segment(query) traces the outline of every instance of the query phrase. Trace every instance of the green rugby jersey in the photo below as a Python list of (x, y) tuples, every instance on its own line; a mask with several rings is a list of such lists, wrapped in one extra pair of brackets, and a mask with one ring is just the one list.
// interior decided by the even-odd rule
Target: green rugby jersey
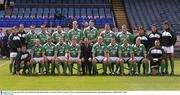
[(133, 43), (134, 36), (129, 32), (123, 33), (124, 32), (119, 32), (117, 35), (117, 41), (119, 45), (122, 45), (123, 43), (123, 41), (126, 37), (128, 40), (129, 45), (130, 44), (134, 44)]
[(110, 43), (107, 47), (107, 51), (110, 57), (118, 57), (118, 53), (119, 45), (117, 44), (113, 45)]
[(95, 43), (92, 48), (92, 53), (94, 53), (96, 57), (97, 56), (105, 56), (106, 51), (107, 53), (106, 49), (106, 45), (103, 43), (100, 44), (96, 43)]
[(84, 36), (90, 40), (93, 40), (95, 39), (99, 36), (99, 32), (98, 31), (94, 26), (93, 29), (90, 29), (90, 27), (88, 27), (84, 29)]
[(47, 56), (54, 56), (55, 44), (52, 43), (50, 44), (47, 43), (43, 45), (43, 53)]
[(129, 43), (126, 47), (123, 43), (119, 48), (119, 54), (121, 54), (121, 57), (131, 57), (131, 54), (133, 54), (132, 47)]
[(55, 46), (55, 54), (57, 54), (57, 56), (65, 56), (65, 54), (67, 51), (68, 47), (66, 43), (60, 44), (61, 43), (57, 43)]
[(68, 34), (68, 39), (71, 40), (73, 38), (77, 39), (77, 43), (79, 43), (80, 40), (83, 39), (83, 34), (82, 30), (78, 29), (77, 30), (71, 29), (71, 31), (70, 29), (68, 33), (67, 36)]
[(68, 46), (68, 50), (67, 51), (70, 55), (72, 57), (78, 57), (78, 53), (81, 53), (81, 48), (79, 44), (76, 44), (74, 47), (72, 44)]
[(35, 39), (39, 38), (38, 37), (38, 34), (35, 32), (36, 33), (28, 32), (26, 37), (25, 40), (26, 38), (27, 47), (28, 49), (32, 49), (32, 48), (35, 44)]
[(32, 47), (32, 51), (33, 57), (42, 57), (43, 49), (44, 48), (40, 45), (38, 46), (36, 45)]
[(99, 35), (102, 36), (103, 40), (103, 44), (104, 43), (107, 45), (109, 45), (111, 41), (112, 36), (114, 39), (115, 37), (114, 31), (113, 33), (112, 31), (106, 32), (104, 31)]
[(63, 37), (65, 42), (69, 41), (68, 40), (67, 35), (64, 31), (60, 32), (57, 31), (53, 33), (52, 36), (53, 41), (56, 45), (59, 41), (59, 38)]
[(40, 32), (38, 35), (39, 40), (40, 38), (41, 45), (44, 45), (45, 44), (48, 37), (51, 36), (50, 33), (47, 32), (43, 33)]
[(133, 45), (132, 47), (134, 56), (137, 57), (143, 57), (146, 52), (145, 46), (142, 44), (139, 45), (141, 46)]

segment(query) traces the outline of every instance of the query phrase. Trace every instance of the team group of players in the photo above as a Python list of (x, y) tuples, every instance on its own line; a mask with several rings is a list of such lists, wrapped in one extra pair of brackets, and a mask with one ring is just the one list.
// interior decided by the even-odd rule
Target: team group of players
[[(94, 26), (94, 20), (89, 20), (89, 26), (83, 30), (79, 29), (77, 21), (73, 21), (72, 28), (68, 32), (64, 32), (61, 26), (57, 26), (57, 30), (51, 34), (46, 31), (45, 25), (41, 25), (41, 32), (36, 32), (34, 24), (30, 26), (30, 32), (24, 32), (24, 26), (21, 24), (18, 29), (16, 27), (12, 27), (12, 32), (9, 38), (9, 42), (11, 62), (9, 66), (11, 74), (20, 74), (20, 70), (22, 69), (22, 75), (27, 73), (30, 75), (36, 73), (36, 64), (39, 63), (39, 74), (60, 74), (60, 71), (64, 71), (62, 73), (66, 75), (72, 75), (75, 68), (78, 75), (87, 74), (92, 75), (98, 75), (99, 66), (96, 65), (101, 62), (103, 71), (102, 74), (104, 75), (108, 74), (113, 75), (111, 74), (125, 75), (125, 69), (129, 69), (129, 75), (134, 75), (141, 74), (141, 63), (143, 68), (143, 75), (152, 74), (162, 74), (160, 75), (168, 74), (168, 59), (170, 59), (171, 73), (169, 74), (174, 75), (174, 61), (173, 59), (174, 47), (176, 40), (176, 35), (174, 31), (170, 28), (170, 24), (166, 20), (163, 24), (163, 33), (158, 33), (156, 25), (152, 25), (152, 32), (148, 35), (143, 27), (139, 27), (139, 32), (135, 35), (127, 31), (126, 25), (122, 25), (122, 32), (115, 32), (111, 31), (109, 24), (105, 24), (104, 30), (100, 33)], [(77, 70), (74, 64), (74, 63), (77, 64)], [(62, 65), (62, 70), (60, 70), (60, 65)], [(127, 66), (124, 64), (127, 63)], [(109, 70), (109, 73), (106, 71)]]

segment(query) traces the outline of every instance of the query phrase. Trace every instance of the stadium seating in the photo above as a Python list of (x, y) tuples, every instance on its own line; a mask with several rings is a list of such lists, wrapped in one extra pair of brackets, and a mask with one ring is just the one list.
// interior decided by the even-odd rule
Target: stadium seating
[[(83, 20), (89, 21), (91, 19), (95, 20), (95, 26), (100, 27), (104, 27), (102, 26), (106, 23), (108, 23), (112, 26), (114, 26), (112, 14), (111, 10), (111, 6), (112, 5), (108, 4), (108, 0), (98, 0), (96, 3), (96, 0), (15, 0), (15, 5), (12, 10), (10, 10), (0, 11), (0, 22), (2, 22), (4, 23), (0, 25), (0, 27), (12, 27), (13, 25), (17, 25), (21, 24), (21, 23), (25, 25), (25, 27), (29, 27), (32, 24), (39, 26), (42, 24), (47, 24), (53, 27), (54, 27), (57, 25), (67, 26), (66, 25), (67, 21), (69, 21), (78, 20), (79, 22), (80, 27), (81, 27)], [(55, 13), (59, 13), (62, 15), (62, 19), (56, 19), (55, 17)], [(78, 5), (73, 5), (73, 4), (77, 4)]]
[(126, 9), (127, 16), (130, 23), (130, 26), (144, 26), (148, 29), (150, 30), (151, 24), (155, 23), (156, 24), (157, 24), (159, 29), (162, 29), (162, 22), (165, 20), (169, 20), (174, 28), (176, 29), (179, 34), (180, 34), (180, 8), (179, 4), (180, 4), (179, 0), (124, 0), (124, 4)]

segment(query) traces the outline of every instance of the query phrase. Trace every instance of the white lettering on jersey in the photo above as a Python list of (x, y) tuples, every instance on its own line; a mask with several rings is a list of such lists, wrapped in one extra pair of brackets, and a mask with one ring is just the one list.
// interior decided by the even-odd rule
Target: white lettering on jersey
[(19, 40), (21, 39), (17, 36), (15, 36), (14, 35), (13, 40)]
[(172, 37), (171, 33), (170, 33), (166, 31), (165, 30), (162, 34), (163, 38), (164, 36), (168, 37)]
[(153, 49), (151, 52), (151, 54), (162, 54), (162, 51), (157, 49)]
[(28, 54), (25, 54), (21, 56), (21, 60), (27, 58), (28, 56)]
[(149, 38), (160, 38), (160, 35), (158, 34), (151, 34), (150, 33)]

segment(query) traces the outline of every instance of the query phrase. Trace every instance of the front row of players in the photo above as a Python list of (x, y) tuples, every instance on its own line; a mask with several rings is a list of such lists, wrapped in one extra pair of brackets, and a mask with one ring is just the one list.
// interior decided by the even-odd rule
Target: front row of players
[[(133, 45), (128, 44), (128, 39), (124, 39), (123, 44), (119, 46), (116, 42), (116, 38), (111, 38), (111, 43), (107, 46), (102, 42), (102, 38), (100, 35), (97, 40), (97, 43), (94, 44), (92, 48), (92, 56), (88, 58), (88, 61), (93, 64), (89, 68), (94, 70), (91, 73), (91, 70), (90, 70), (86, 72), (90, 75), (93, 72), (94, 75), (98, 75), (98, 72), (97, 63), (102, 63), (103, 73), (101, 74), (106, 75), (107, 73), (107, 69), (109, 69), (110, 74), (117, 74), (124, 75), (126, 71), (124, 71), (128, 66), (129, 74), (130, 75), (134, 75), (139, 74), (141, 73), (140, 68), (142, 63), (143, 69), (143, 74), (149, 74), (149, 63), (148, 63), (150, 60), (151, 74), (163, 74), (165, 65), (163, 60), (164, 58), (164, 50), (161, 48), (159, 40), (155, 40), (155, 46), (153, 47), (147, 52), (144, 46), (141, 42), (139, 38), (136, 39), (136, 43)], [(20, 75), (20, 71), (21, 67), (23, 70), (22, 74), (26, 74), (26, 69), (28, 69), (28, 74), (36, 73), (36, 64), (39, 63), (39, 73), (46, 74), (56, 74), (54, 73), (60, 74), (60, 65), (62, 65), (63, 73), (64, 75), (69, 74), (69, 75), (73, 74), (74, 63), (77, 63), (77, 74), (80, 75), (82, 74), (82, 65), (85, 64), (84, 60), (86, 59), (81, 56), (81, 50), (82, 50), (81, 46), (77, 43), (75, 38), (72, 38), (71, 43), (72, 44), (66, 44), (64, 41), (63, 37), (60, 38), (58, 43), (56, 45), (52, 43), (51, 37), (48, 37), (47, 42), (47, 43), (42, 46), (39, 39), (35, 39), (35, 45), (32, 49), (32, 50), (31, 54), (26, 51), (26, 46), (22, 46), (22, 47), (15, 60), (15, 73)], [(88, 38), (84, 38), (84, 42), (88, 42)], [(124, 66), (125, 63), (127, 63), (127, 66)]]

